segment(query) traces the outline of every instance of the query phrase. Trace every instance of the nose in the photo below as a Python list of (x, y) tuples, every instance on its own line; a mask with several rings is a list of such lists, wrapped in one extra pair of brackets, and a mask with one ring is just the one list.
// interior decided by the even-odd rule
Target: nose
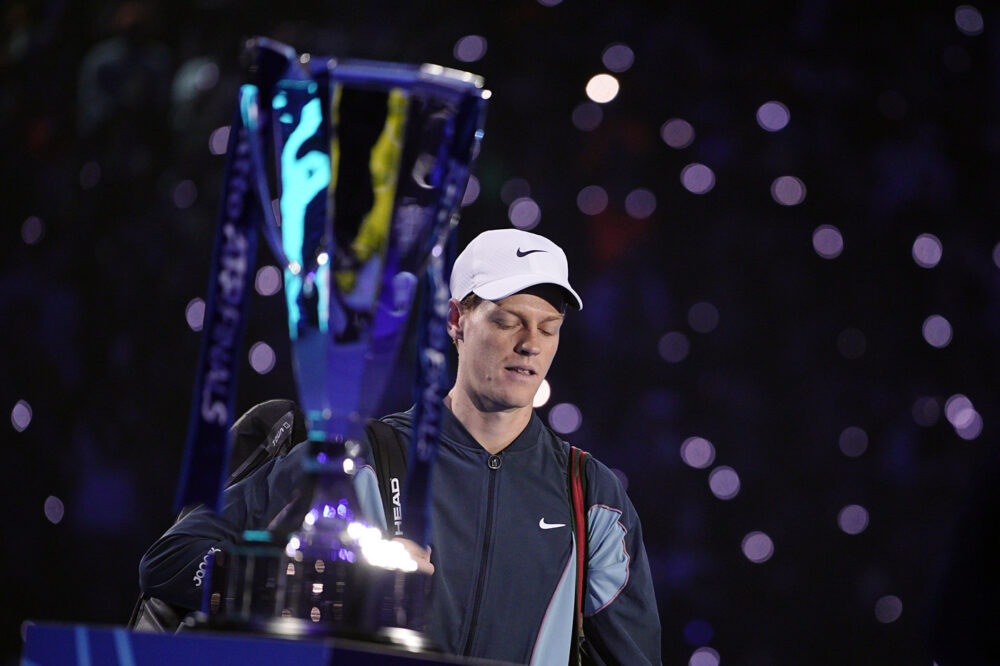
[(525, 331), (520, 337), (515, 348), (516, 353), (527, 356), (533, 356), (541, 353), (540, 334), (537, 330), (525, 329)]

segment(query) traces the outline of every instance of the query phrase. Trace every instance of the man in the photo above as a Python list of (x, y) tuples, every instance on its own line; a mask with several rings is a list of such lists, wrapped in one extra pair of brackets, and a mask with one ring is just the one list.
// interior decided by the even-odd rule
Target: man
[[(582, 309), (582, 301), (569, 284), (566, 256), (558, 246), (543, 237), (513, 228), (480, 233), (458, 257), (452, 272), (448, 332), (458, 350), (457, 380), (445, 399), (441, 439), (431, 481), (432, 521), (430, 564), (433, 568), (429, 636), (447, 652), (520, 663), (564, 664), (570, 652), (576, 581), (576, 558), (566, 480), (569, 446), (545, 427), (532, 408), (533, 397), (553, 362), (567, 308)], [(592, 458), (587, 467), (588, 573), (584, 604), (584, 633), (597, 663), (628, 664), (660, 663), (660, 625), (639, 520), (619, 481), (607, 467)], [(176, 524), (145, 555), (139, 569), (143, 592), (189, 607), (197, 606), (200, 592), (191, 588), (191, 571), (211, 548), (223, 548), (243, 530), (264, 527), (286, 505), (304, 446), (228, 490), (222, 519), (201, 508)], [(385, 527), (375, 473), (367, 464), (356, 473), (354, 483), (366, 517)], [(412, 410), (381, 419), (408, 436), (412, 428)]]

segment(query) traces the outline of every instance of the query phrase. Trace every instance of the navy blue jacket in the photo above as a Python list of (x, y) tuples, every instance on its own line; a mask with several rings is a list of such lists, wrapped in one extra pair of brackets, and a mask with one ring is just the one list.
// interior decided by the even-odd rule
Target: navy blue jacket
[[(434, 566), (430, 636), (448, 652), (520, 663), (565, 664), (569, 653), (573, 612), (576, 559), (566, 479), (569, 446), (545, 427), (535, 413), (523, 432), (489, 464), (491, 454), (480, 446), (448, 409), (443, 410), (442, 437), (432, 477), (431, 559)], [(608, 664), (660, 664), (660, 626), (639, 520), (617, 477), (604, 465), (591, 458), (586, 471), (588, 484), (589, 554), (584, 629), (596, 658)], [(192, 609), (201, 606), (200, 568), (209, 551), (237, 540), (243, 529), (262, 529), (284, 507), (302, 474), (301, 463), (307, 447), (297, 446), (285, 457), (271, 462), (225, 492), (222, 518), (201, 507), (178, 522), (149, 549), (139, 566), (143, 592)], [(362, 511), (371, 523), (386, 527), (374, 469), (366, 464), (356, 472), (354, 482)], [(384, 417), (384, 421), (409, 435), (412, 421), (411, 411)]]

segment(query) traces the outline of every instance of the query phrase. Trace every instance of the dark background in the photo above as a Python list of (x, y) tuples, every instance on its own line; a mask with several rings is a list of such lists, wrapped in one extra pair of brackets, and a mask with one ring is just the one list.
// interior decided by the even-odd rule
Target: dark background
[[(59, 620), (123, 624), (135, 599), (139, 556), (170, 523), (200, 340), (184, 319), (188, 301), (204, 296), (224, 158), (208, 151), (211, 131), (230, 122), (242, 73), (238, 59), (245, 37), (266, 34), (307, 52), (407, 62), (433, 62), (480, 73), (493, 93), (477, 173), (482, 194), (463, 211), (461, 244), (485, 229), (509, 226), (504, 185), (523, 178), (542, 213), (536, 229), (565, 247), (586, 309), (566, 322), (549, 404), (573, 402), (583, 415), (581, 428), (566, 436), (620, 471), (643, 521), (663, 628), (664, 664), (686, 664), (698, 647), (709, 646), (728, 664), (932, 664), (929, 642), (946, 625), (967, 652), (982, 655), (997, 618), (992, 550), (997, 538), (996, 486), (1000, 272), (997, 265), (1000, 15), (982, 6), (983, 32), (960, 28), (954, 4), (839, 3), (820, 0), (774, 3), (491, 2), (477, 3), (138, 1), (119, 5), (62, 0), (10, 0), (3, 5), (0, 62), (0, 138), (3, 232), (0, 242), (0, 407), (12, 418), (2, 426), (4, 531), (1, 642), (5, 662), (17, 659), (23, 620)], [(281, 293), (252, 300), (247, 344), (264, 339), (278, 354), (275, 369), (261, 376), (244, 364), (238, 398), (240, 411), (265, 398), (293, 395)], [(570, 121), (607, 46), (627, 43), (635, 57), (597, 127), (584, 132)], [(706, 470), (683, 464), (680, 444), (695, 434), (714, 443), (715, 462), (738, 472), (742, 490), (728, 501), (712, 495)], [(948, 397), (968, 395), (984, 424), (978, 437), (963, 439), (943, 413)], [(801, 178), (808, 192), (800, 205), (781, 206), (771, 197), (771, 181), (786, 174)], [(716, 186), (701, 196), (684, 189), (679, 174), (692, 161), (712, 168)], [(689, 121), (697, 134), (691, 146), (674, 150), (660, 138), (660, 127), (671, 117)], [(767, 133), (754, 119), (759, 106), (777, 99), (791, 111), (787, 128)], [(918, 267), (910, 248), (922, 232), (940, 238), (943, 256), (933, 268)], [(950, 345), (935, 349), (921, 336), (922, 323), (932, 314), (944, 315), (954, 330)], [(771, 559), (754, 564), (740, 550), (745, 534), (764, 531), (775, 544)], [(830, 260), (813, 250), (813, 232), (830, 224), (842, 233), (843, 252)], [(458, 39), (471, 33), (487, 38), (488, 50), (477, 62), (460, 62), (452, 52)], [(610, 203), (600, 215), (584, 215), (575, 204), (581, 188), (605, 187)], [(852, 536), (838, 527), (838, 512), (853, 503), (868, 511), (868, 529)], [(635, 220), (623, 201), (637, 187), (656, 195), (655, 214)], [(966, 547), (958, 589), (939, 585), (957, 543)], [(867, 448), (856, 458), (841, 452), (841, 434), (851, 426), (865, 430)], [(657, 351), (667, 332), (683, 334), (689, 352), (671, 363)], [(689, 314), (698, 302), (715, 306), (719, 323), (711, 330)], [(404, 381), (386, 400), (388, 410), (408, 406)], [(957, 517), (972, 509), (961, 535)], [(262, 248), (259, 266), (274, 261)]]

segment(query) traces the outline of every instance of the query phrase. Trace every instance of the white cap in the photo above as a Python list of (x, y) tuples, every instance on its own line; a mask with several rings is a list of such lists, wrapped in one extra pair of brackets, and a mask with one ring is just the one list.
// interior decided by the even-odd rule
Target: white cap
[(578, 310), (582, 309), (582, 300), (569, 284), (567, 259), (562, 249), (553, 242), (542, 236), (517, 229), (502, 229), (483, 232), (470, 242), (457, 258), (451, 274), (450, 285), (452, 298), (464, 299), (471, 292), (486, 300), (499, 300), (533, 286), (543, 284), (552, 284), (563, 288), (570, 295), (568, 302)]

